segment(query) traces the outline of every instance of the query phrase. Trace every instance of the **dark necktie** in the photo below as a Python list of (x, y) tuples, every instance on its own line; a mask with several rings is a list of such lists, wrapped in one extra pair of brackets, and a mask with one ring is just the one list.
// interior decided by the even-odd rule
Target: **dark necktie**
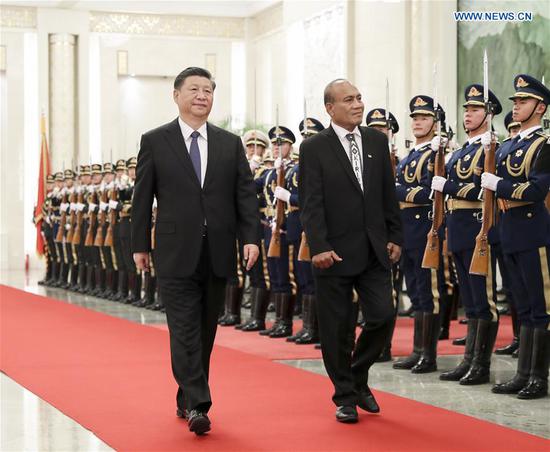
[(198, 138), (201, 134), (197, 131), (193, 131), (191, 135), (192, 139), (190, 147), (190, 157), (196, 174), (200, 185), (202, 185), (201, 174), (201, 159), (200, 152), (198, 144)]
[(352, 167), (362, 191), (363, 189), (362, 168), (362, 164), (361, 159), (359, 153), (359, 148), (356, 142), (355, 137), (353, 133), (348, 133), (346, 137), (350, 143), (350, 154)]

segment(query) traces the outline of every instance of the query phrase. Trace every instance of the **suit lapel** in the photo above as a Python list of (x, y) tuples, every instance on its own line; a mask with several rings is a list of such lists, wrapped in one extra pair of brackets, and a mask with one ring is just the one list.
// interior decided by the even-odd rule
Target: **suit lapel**
[(348, 176), (351, 180), (354, 186), (362, 193), (361, 188), (353, 170), (351, 163), (347, 154), (333, 128), (329, 126), (326, 134), (329, 138), (331, 148), (338, 158)]
[(188, 150), (185, 143), (177, 118), (171, 123), (170, 123), (166, 131), (166, 137), (171, 149), (179, 160), (183, 165), (189, 176), (195, 183), (199, 184), (198, 180), (191, 161)]
[(207, 165), (204, 183), (203, 182), (203, 187), (207, 187), (206, 186), (212, 178), (219, 160), (219, 149), (218, 130), (212, 126), (207, 122), (208, 145), (207, 160)]

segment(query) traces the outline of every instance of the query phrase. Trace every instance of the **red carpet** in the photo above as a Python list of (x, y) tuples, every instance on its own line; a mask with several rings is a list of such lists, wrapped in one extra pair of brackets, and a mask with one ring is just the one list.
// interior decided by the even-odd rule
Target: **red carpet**
[(475, 450), (507, 451), (548, 450), (548, 440), (385, 393), (376, 392), (383, 411), (381, 415), (361, 414), (359, 425), (341, 425), (333, 420), (334, 408), (330, 400), (331, 384), (327, 378), (248, 354), (217, 346), (213, 355), (212, 386), (214, 400), (212, 433), (200, 439), (189, 433), (183, 421), (174, 416), (175, 387), (169, 366), (168, 339), (166, 332), (0, 285), (1, 330), (1, 368), (3, 372), (89, 429), (116, 450), (149, 451), (183, 450), (188, 451), (319, 450), (389, 450), (473, 450), (471, 443), (475, 438)]
[[(218, 327), (217, 344), (240, 351), (275, 360), (294, 359), (308, 359), (321, 358), (321, 351), (316, 349), (311, 345), (296, 345), (288, 342), (284, 339), (271, 339), (254, 332), (245, 333), (230, 327)], [(392, 353), (394, 357), (408, 355), (412, 349), (413, 325), (413, 318), (399, 318), (397, 324), (392, 343)], [(438, 354), (445, 355), (463, 354), (464, 347), (452, 345), (452, 339), (464, 336), (466, 332), (466, 326), (454, 321), (451, 325), (450, 340), (438, 341)], [(511, 317), (503, 315), (499, 329), (496, 347), (510, 343), (512, 339)], [(297, 332), (302, 326), (302, 321), (294, 321), (294, 331)], [(155, 327), (166, 329), (167, 325), (155, 325)]]

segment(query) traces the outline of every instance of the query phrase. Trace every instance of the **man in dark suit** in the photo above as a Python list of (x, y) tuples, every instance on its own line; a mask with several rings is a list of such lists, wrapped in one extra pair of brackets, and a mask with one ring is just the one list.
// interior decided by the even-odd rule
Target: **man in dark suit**
[[(377, 359), (391, 332), (394, 309), (392, 295), (391, 264), (399, 260), (402, 235), (400, 218), (386, 135), (371, 128), (358, 127), (363, 118), (364, 105), (359, 91), (348, 80), (338, 79), (326, 86), (324, 97), (326, 110), (331, 117), (331, 126), (303, 142), (300, 149), (300, 168), (299, 181), (301, 218), (311, 252), (315, 278), (320, 334), (324, 365), (335, 387), (333, 401), (337, 406), (336, 419), (341, 422), (352, 423), (358, 420), (356, 405), (369, 412), (378, 412), (379, 408), (367, 384), (369, 368)], [(357, 291), (366, 319), (366, 323), (355, 345), (354, 336), (355, 323), (352, 296), (353, 288)]]
[(210, 430), (210, 421), (206, 415), (212, 404), (208, 381), (210, 356), (213, 346), (218, 316), (223, 302), (226, 280), (235, 271), (237, 231), (244, 245), (243, 259), (249, 271), (258, 257), (258, 203), (251, 173), (240, 138), (207, 122), (212, 107), (215, 84), (209, 72), (200, 68), (192, 67), (184, 70), (175, 78), (173, 96), (179, 110), (178, 119), (143, 134), (138, 156), (137, 173), (132, 209), (132, 247), (137, 268), (148, 271), (151, 246), (151, 209), (153, 198), (157, 199), (157, 211), (154, 256), (161, 296), (166, 309), (170, 338), (172, 370), (179, 387), (177, 394), (177, 416), (187, 419), (190, 431), (200, 435)]

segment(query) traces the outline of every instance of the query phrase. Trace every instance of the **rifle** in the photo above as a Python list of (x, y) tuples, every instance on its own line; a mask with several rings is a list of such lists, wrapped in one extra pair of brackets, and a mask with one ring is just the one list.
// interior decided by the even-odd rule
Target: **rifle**
[[(83, 212), (79, 209), (76, 215), (76, 228), (75, 226), (71, 244), (75, 245), (79, 245), (81, 241), (81, 235), (83, 219)], [(84, 187), (80, 186), (82, 191), (78, 194), (77, 203), (82, 205), (84, 201), (84, 197), (83, 193)]]
[[(95, 245), (94, 240), (93, 230), (96, 225), (97, 221), (97, 214), (94, 209), (94, 211), (89, 213), (89, 225), (84, 245), (87, 247), (93, 246)], [(93, 204), (98, 204), (97, 199), (97, 194), (95, 189), (91, 196), (91, 200)]]
[[(273, 231), (268, 252), (268, 257), (280, 257), (281, 251), (281, 228), (284, 221), (285, 211), (285, 202), (277, 198), (276, 204), (275, 225), (275, 230)], [(278, 147), (279, 151), (278, 159), (280, 159), (281, 164), (277, 171), (277, 185), (283, 187), (285, 183), (285, 170), (282, 155), (282, 148), (281, 150), (282, 141), (279, 134), (278, 107), (277, 108), (276, 143)]]
[[(65, 209), (61, 213), (61, 217), (60, 219), (59, 226), (55, 240), (55, 242), (62, 243), (63, 241), (64, 231), (66, 226), (67, 214)], [(68, 199), (67, 192), (65, 191), (62, 198), (61, 204), (67, 204)]]
[[(104, 242), (104, 246), (108, 246), (112, 247), (114, 244), (113, 234), (114, 232), (114, 225), (116, 221), (117, 214), (116, 210), (111, 208), (109, 212), (109, 226), (108, 226)], [(110, 196), (110, 200), (114, 201), (118, 201), (118, 194), (115, 183), (113, 180), (113, 187)]]
[[(444, 217), (444, 194), (435, 190), (432, 211), (432, 226), (427, 236), (427, 242), (422, 263), (422, 268), (438, 269), (440, 260), (440, 239), (438, 231), (443, 223)], [(437, 72), (437, 68), (434, 64), (434, 107), (437, 126), (437, 133), (440, 138), (440, 144), (436, 154), (434, 168), (436, 176), (445, 177), (445, 163), (444, 156), (445, 144), (441, 137), (441, 112), (437, 100), (437, 87), (436, 82)]]
[[(69, 220), (70, 228), (68, 231), (66, 239), (67, 243), (73, 243), (74, 230), (75, 226), (75, 211), (71, 209)], [(70, 203), (74, 205), (77, 201), (76, 186), (73, 185), (73, 193), (71, 194)]]
[[(104, 228), (106, 221), (106, 215), (105, 211), (100, 209), (98, 217), (98, 226), (94, 242), (94, 246), (100, 247), (104, 246)], [(107, 190), (105, 186), (101, 194), (101, 198), (100, 202), (107, 203), (108, 200), (107, 195)]]
[[(477, 236), (469, 273), (477, 275), (487, 276), (490, 264), (489, 259), (489, 248), (488, 237), (489, 231), (494, 224), (495, 206), (495, 194), (492, 190), (483, 189), (482, 225), (480, 231)], [(493, 111), (493, 106), (489, 100), (488, 60), (486, 51), (485, 49), (483, 62), (484, 72), (484, 101), (487, 114), (487, 119), (488, 131), (492, 132), (491, 126)], [(490, 148), (484, 150), (485, 155), (484, 160), (484, 171), (489, 173), (494, 174), (496, 170), (495, 159), (495, 141), (491, 140)]]

